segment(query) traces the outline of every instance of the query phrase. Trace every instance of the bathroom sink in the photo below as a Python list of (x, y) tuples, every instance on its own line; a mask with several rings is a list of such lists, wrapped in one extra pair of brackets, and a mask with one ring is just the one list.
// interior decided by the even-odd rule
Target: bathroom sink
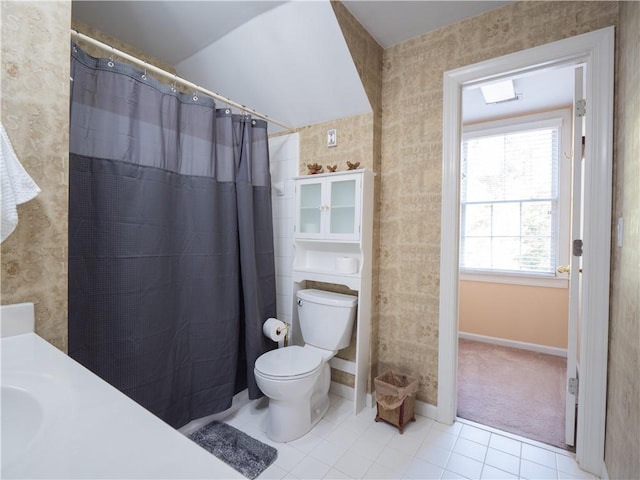
[(26, 452), (42, 430), (44, 422), (44, 410), (41, 404), (35, 396), (24, 389), (13, 385), (1, 385), (1, 433), (2, 443), (1, 452), (3, 464), (10, 463)]

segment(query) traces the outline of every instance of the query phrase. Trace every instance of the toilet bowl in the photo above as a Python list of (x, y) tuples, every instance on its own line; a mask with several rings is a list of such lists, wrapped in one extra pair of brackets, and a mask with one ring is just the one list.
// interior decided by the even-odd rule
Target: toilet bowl
[(332, 293), (316, 290), (302, 290), (297, 293), (300, 324), (305, 346), (294, 345), (270, 351), (260, 356), (255, 362), (254, 373), (258, 387), (269, 398), (267, 435), (273, 440), (279, 442), (288, 442), (305, 435), (324, 416), (329, 407), (330, 368), (328, 362), (340, 349), (348, 346), (354, 321), (357, 300), (354, 296)]
[(269, 399), (267, 434), (273, 440), (279, 442), (291, 441), (304, 435), (323, 417), (329, 407), (328, 394), (330, 382), (330, 370), (328, 364), (320, 354), (306, 347), (292, 346), (274, 350), (259, 357), (255, 364), (254, 373), (258, 386)]

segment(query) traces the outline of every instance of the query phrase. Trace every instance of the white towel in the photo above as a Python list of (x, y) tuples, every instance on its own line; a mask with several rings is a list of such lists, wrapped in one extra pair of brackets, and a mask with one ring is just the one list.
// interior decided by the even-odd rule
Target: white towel
[(19, 161), (14, 151), (9, 138), (2, 124), (0, 122), (0, 168), (1, 190), (0, 218), (1, 222), (0, 229), (0, 242), (4, 241), (14, 230), (18, 222), (17, 205), (24, 203), (32, 199), (39, 194), (41, 190), (29, 175)]

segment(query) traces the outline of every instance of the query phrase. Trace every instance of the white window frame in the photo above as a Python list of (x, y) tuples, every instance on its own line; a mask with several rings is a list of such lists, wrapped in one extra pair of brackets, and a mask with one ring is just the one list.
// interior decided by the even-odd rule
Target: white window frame
[[(572, 118), (570, 108), (557, 110), (468, 125), (463, 126), (461, 153), (465, 140), (474, 138), (541, 128), (558, 127), (558, 144), (560, 149), (558, 157), (558, 215), (556, 267), (569, 264), (570, 227), (571, 223), (571, 162), (572, 158), (571, 145)], [(460, 266), (460, 280), (474, 281), (492, 283), (501, 283), (558, 288), (569, 288), (568, 274), (561, 274), (556, 271), (552, 274), (531, 272), (512, 272), (481, 270), (466, 270)], [(461, 224), (460, 233), (464, 231)]]

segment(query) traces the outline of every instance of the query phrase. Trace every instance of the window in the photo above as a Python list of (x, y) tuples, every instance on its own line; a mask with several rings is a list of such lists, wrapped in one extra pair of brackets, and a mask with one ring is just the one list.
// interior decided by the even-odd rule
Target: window
[(570, 161), (564, 157), (570, 151), (562, 145), (570, 140), (567, 132), (570, 119), (567, 112), (551, 112), (552, 114), (523, 117), (465, 128), (462, 150), (461, 183), (461, 235), (460, 264), (462, 272), (468, 273), (512, 275), (555, 279), (557, 266), (568, 261), (568, 227), (570, 192)]

